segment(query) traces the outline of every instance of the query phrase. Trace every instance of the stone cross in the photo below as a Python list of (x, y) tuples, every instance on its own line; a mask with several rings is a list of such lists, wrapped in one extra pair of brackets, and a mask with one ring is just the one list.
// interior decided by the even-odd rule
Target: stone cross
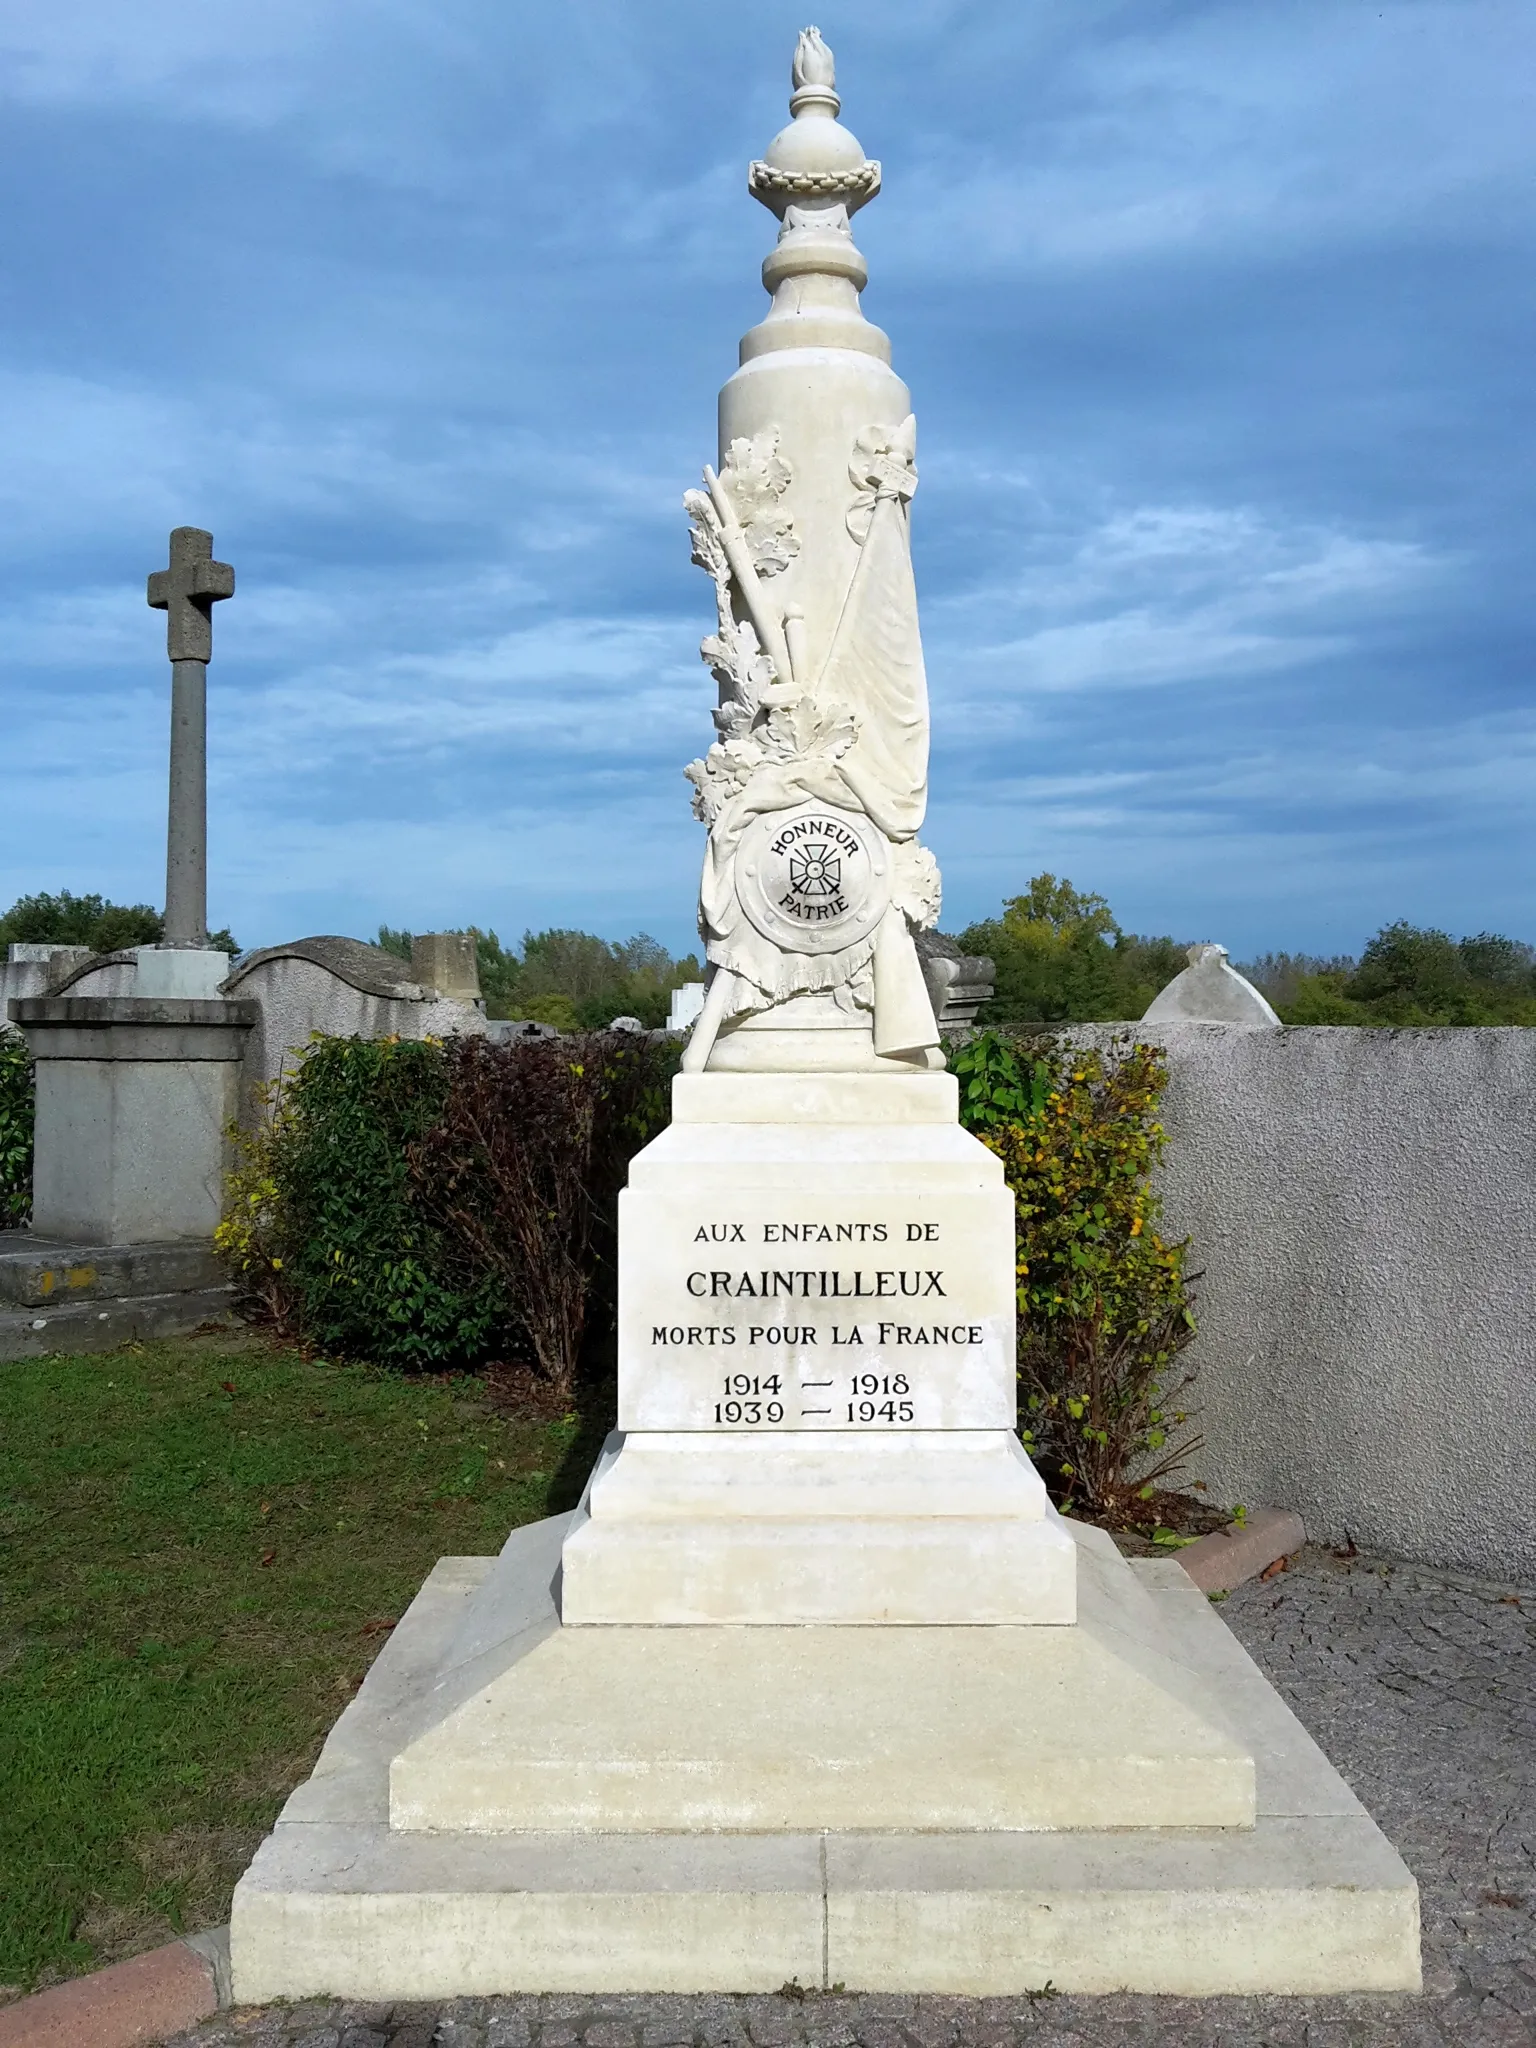
[(234, 568), (212, 559), (212, 534), (198, 528), (182, 527), (170, 533), (169, 566), (148, 577), (147, 603), (167, 612), (167, 650), (173, 667), (164, 946), (201, 949), (206, 947), (206, 665), (212, 654), (211, 604), (234, 595)]

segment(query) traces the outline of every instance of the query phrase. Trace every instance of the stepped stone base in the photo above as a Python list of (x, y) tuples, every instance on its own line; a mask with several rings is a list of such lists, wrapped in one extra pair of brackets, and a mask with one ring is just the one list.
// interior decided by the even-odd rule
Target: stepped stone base
[(232, 1314), (235, 1292), (209, 1241), (126, 1245), (93, 1245), (46, 1238), (24, 1230), (0, 1232), (0, 1361), (58, 1353), (107, 1351), (121, 1344), (185, 1333)]
[(611, 1433), (598, 1462), (562, 1562), (561, 1613), (567, 1628), (625, 1625), (870, 1625), (1071, 1624), (1076, 1617), (1076, 1549), (1011, 1429), (870, 1432), (787, 1431), (756, 1436), (701, 1431)]
[(1157, 1608), (1100, 1531), (1082, 1529), (1077, 1626), (558, 1626), (548, 1586), (533, 1569), (542, 1538), (520, 1531), (471, 1600), (427, 1704), (427, 1726), (392, 1760), (390, 1817), (394, 1829), (500, 1834), (526, 1830), (742, 1832), (1253, 1827), (1254, 1759), (1212, 1712), (1200, 1674), (1167, 1648)]
[[(516, 1533), (500, 1559), (445, 1559), (437, 1566), (236, 1891), (232, 1919), (233, 1990), (241, 2003), (318, 1995), (410, 2000), (514, 1991), (769, 1991), (789, 1980), (848, 1989), (1003, 1994), (1031, 1990), (1314, 1993), (1418, 1988), (1418, 1896), (1411, 1876), (1360, 1805), (1174, 1561), (1109, 1562), (1092, 1532), (1080, 1533), (1085, 1621), (1076, 1629), (562, 1629), (554, 1605), (567, 1515)], [(1257, 1784), (1251, 1824), (1094, 1826), (955, 1824), (954, 1785), (985, 1780), (985, 1682), (967, 1709), (967, 1664), (984, 1678), (1003, 1638), (1027, 1635), (1046, 1661), (1052, 1644), (1093, 1643), (1125, 1672), (1126, 1703), (1156, 1689), (1182, 1728), (1183, 1764), (1155, 1755), (1162, 1736), (1106, 1697), (1073, 1705), (1053, 1689), (1018, 1689), (1007, 1724), (994, 1721), (993, 1792), (1004, 1807), (1029, 1780), (1030, 1739), (1110, 1753), (1115, 1724), (1125, 1736), (1119, 1771), (1141, 1743), (1150, 1814), (1165, 1765), (1241, 1814), (1243, 1766), (1251, 1757)], [(955, 1718), (932, 1720), (929, 1760), (894, 1756), (913, 1781), (892, 1827), (853, 1826), (824, 1766), (855, 1729), (850, 1702), (872, 1722), (854, 1777), (914, 1735), (922, 1710), (890, 1692), (890, 1658), (922, 1659), (926, 1642)], [(603, 1658), (673, 1660), (625, 1724), (626, 1698), (551, 1692), (543, 1725), (502, 1717), (462, 1777), (434, 1741), (545, 1670), (608, 1638)], [(729, 1763), (763, 1794), (776, 1739), (785, 1804), (777, 1825), (761, 1806), (755, 1827), (690, 1818), (690, 1767), (727, 1750), (731, 1723), (710, 1716), (733, 1701), (751, 1728)], [(765, 1675), (791, 1709), (780, 1737), (773, 1712), (744, 1706)], [(507, 1832), (506, 1789), (511, 1779), (535, 1824)], [(590, 1811), (549, 1826), (557, 1801), (585, 1788)], [(670, 1734), (663, 1729), (662, 1684), (675, 1684)]]

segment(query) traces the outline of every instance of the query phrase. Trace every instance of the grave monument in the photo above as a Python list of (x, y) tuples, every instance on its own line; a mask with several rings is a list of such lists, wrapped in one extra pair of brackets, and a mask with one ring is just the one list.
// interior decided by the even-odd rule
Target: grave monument
[(840, 121), (831, 51), (808, 29), (795, 50), (790, 121), (748, 179), (781, 225), (762, 275), (772, 301), (721, 396), (719, 457), (685, 501), (717, 615), (702, 651), (718, 686), (714, 743), (687, 771), (707, 834), (699, 917), (712, 974), (674, 1091), (672, 1126), (634, 1159), (620, 1214), (619, 1421), (575, 1512), (513, 1533), (499, 1558), (442, 1561), (236, 1891), (231, 1935), (236, 1996), (430, 1997), (514, 1990), (760, 1990), (798, 1983), (907, 1991), (1388, 1989), (1417, 1984), (1417, 1895), (1405, 1867), (1174, 1561), (1130, 1566), (1105, 1535), (1057, 1515), (1015, 1435), (1014, 1212), (997, 1159), (962, 1129), (916, 942), (939, 912), (939, 872), (923, 843), (929, 717), (908, 531), (918, 471), (912, 404), (859, 300), (867, 273), (850, 225), (881, 175)]
[(167, 869), (163, 931), (159, 946), (139, 949), (135, 994), (215, 998), (229, 969), (229, 957), (208, 945), (207, 923), (206, 720), (206, 669), (212, 657), (212, 604), (234, 596), (234, 568), (212, 558), (212, 534), (185, 526), (170, 534), (169, 567), (149, 575), (146, 602), (167, 613), (167, 651), (172, 673), (168, 792)]
[(257, 1010), (220, 994), (229, 958), (206, 942), (205, 675), (212, 651), (211, 605), (233, 594), (234, 572), (212, 557), (212, 536), (198, 528), (179, 528), (170, 537), (169, 567), (149, 577), (148, 603), (166, 611), (172, 690), (165, 923), (161, 943), (113, 956), (112, 992), (87, 992), (106, 966), (87, 958), (46, 993), (11, 1000), (8, 1008), (37, 1062), (32, 1228), (0, 1237), (0, 1356), (106, 1347), (126, 1340), (186, 1330), (229, 1310), (234, 1292), (211, 1244), (222, 1209), (228, 1126), (238, 1110), (242, 1058)]

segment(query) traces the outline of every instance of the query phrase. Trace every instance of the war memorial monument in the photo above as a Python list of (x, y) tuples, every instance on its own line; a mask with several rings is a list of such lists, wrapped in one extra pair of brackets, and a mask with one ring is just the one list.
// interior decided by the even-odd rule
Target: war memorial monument
[(231, 1925), (235, 1997), (424, 1998), (517, 1991), (773, 1991), (788, 1982), (853, 1990), (1307, 1992), (1417, 1987), (1418, 1895), (1405, 1865), (1174, 1559), (1128, 1564), (1105, 1534), (1057, 1516), (1015, 1433), (1014, 1215), (998, 1160), (961, 1128), (913, 938), (939, 914), (939, 871), (922, 841), (930, 730), (908, 527), (917, 480), (915, 419), (884, 334), (864, 318), (853, 216), (879, 192), (881, 170), (840, 122), (831, 51), (808, 29), (795, 51), (790, 122), (749, 173), (749, 190), (780, 222), (762, 274), (772, 302), (721, 393), (718, 459), (685, 501), (718, 614), (702, 652), (718, 687), (713, 744), (687, 771), (707, 837), (699, 912), (712, 978), (675, 1087), (671, 1127), (635, 1158), (620, 1210), (619, 1422), (574, 1513), (514, 1531), (499, 1557), (441, 1560), (237, 1889)]

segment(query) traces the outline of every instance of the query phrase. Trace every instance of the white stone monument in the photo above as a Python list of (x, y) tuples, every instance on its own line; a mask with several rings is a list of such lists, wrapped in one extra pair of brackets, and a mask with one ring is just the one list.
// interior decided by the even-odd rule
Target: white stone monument
[(786, 1983), (929, 1991), (1390, 1989), (1417, 1984), (1417, 1893), (1404, 1867), (1175, 1562), (1131, 1568), (1104, 1535), (1058, 1517), (1015, 1435), (1014, 1210), (996, 1158), (962, 1130), (913, 936), (938, 914), (938, 870), (918, 839), (926, 800), (928, 716), (908, 535), (916, 440), (909, 399), (858, 300), (866, 273), (848, 224), (880, 176), (839, 121), (831, 54), (813, 29), (795, 51), (792, 119), (748, 181), (783, 224), (763, 274), (774, 301), (722, 395), (719, 463), (688, 498), (696, 556), (715, 581), (718, 625), (703, 649), (720, 687), (715, 744), (689, 771), (708, 834), (700, 914), (712, 974), (664, 1134), (635, 1158), (620, 1214), (619, 1421), (576, 1512), (514, 1533), (498, 1560), (443, 1560), (236, 1892), (231, 1935), (236, 1996), (421, 1997), (514, 1990), (759, 1990)]
[(1189, 965), (1158, 993), (1140, 1021), (1158, 1026), (1185, 1023), (1220, 1023), (1260, 1029), (1279, 1028), (1281, 1020), (1261, 991), (1230, 965), (1226, 949), (1214, 943), (1200, 943), (1186, 948)]
[(917, 470), (910, 396), (858, 297), (868, 275), (849, 218), (878, 191), (880, 171), (839, 121), (831, 55), (813, 30), (798, 43), (790, 122), (749, 174), (749, 190), (783, 223), (762, 275), (773, 301), (720, 397), (720, 462), (687, 497), (696, 559), (714, 580), (718, 627), (701, 649), (719, 686), (715, 744), (687, 770), (708, 836), (699, 912), (712, 978), (675, 1087), (673, 1127), (635, 1161), (621, 1208), (620, 1426), (624, 1441), (564, 1559), (566, 1623), (1066, 1623), (1074, 1618), (1075, 1553), (1015, 1435), (1013, 1209), (997, 1159), (958, 1127), (958, 1102), (912, 935), (938, 918), (939, 871), (917, 836), (927, 807), (928, 705), (908, 528)]

